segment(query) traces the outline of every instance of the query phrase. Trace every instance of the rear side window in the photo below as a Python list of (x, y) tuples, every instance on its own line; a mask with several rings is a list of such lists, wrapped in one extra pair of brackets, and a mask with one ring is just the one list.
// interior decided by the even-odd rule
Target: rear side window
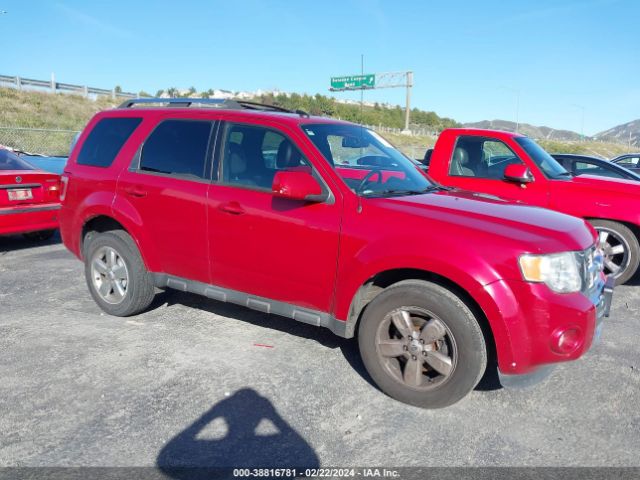
[(83, 144), (77, 159), (77, 164), (100, 167), (109, 167), (112, 163), (123, 145), (142, 120), (141, 118), (127, 117), (119, 118), (105, 118), (99, 121), (91, 131)]
[(184, 120), (168, 120), (159, 124), (150, 135), (143, 146), (139, 166), (139, 170), (158, 173), (190, 176), (200, 178), (206, 178), (206, 163), (212, 122), (206, 121)]

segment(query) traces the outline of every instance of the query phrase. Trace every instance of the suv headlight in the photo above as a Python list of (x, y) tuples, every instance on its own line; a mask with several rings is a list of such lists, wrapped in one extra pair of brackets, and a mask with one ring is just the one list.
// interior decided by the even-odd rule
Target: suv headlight
[(526, 281), (544, 283), (552, 290), (559, 293), (571, 293), (580, 291), (582, 286), (582, 279), (580, 273), (580, 262), (578, 256), (573, 252), (564, 252), (562, 253), (542, 255), (525, 254), (520, 256), (519, 261), (521, 271), (523, 276)]

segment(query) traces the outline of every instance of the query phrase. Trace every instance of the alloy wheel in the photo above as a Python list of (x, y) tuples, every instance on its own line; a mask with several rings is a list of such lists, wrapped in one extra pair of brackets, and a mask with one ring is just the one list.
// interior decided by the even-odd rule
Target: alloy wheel
[(377, 331), (376, 340), (376, 350), (380, 362), (391, 376), (409, 388), (420, 390), (430, 390), (443, 384), (450, 378), (456, 367), (458, 354), (455, 340), (446, 323), (431, 312), (418, 307), (402, 307), (389, 313), (381, 323)]
[(125, 261), (116, 250), (107, 246), (97, 249), (91, 260), (91, 277), (93, 284), (95, 290), (104, 301), (111, 304), (118, 304), (122, 302), (126, 295), (129, 282), (129, 274)]
[(620, 275), (628, 266), (630, 259), (629, 253), (630, 248), (626, 240), (616, 231), (598, 226), (598, 244), (603, 253), (604, 261), (605, 273), (614, 277)]

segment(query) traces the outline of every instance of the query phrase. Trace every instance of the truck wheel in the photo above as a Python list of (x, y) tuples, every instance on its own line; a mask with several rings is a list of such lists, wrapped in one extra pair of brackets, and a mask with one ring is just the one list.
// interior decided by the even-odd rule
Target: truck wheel
[(85, 250), (85, 277), (92, 296), (98, 305), (108, 314), (122, 317), (136, 314), (146, 309), (152, 302), (154, 295), (154, 285), (151, 277), (132, 238), (126, 232), (119, 230), (102, 233), (94, 233), (87, 237), (88, 243)]
[(625, 284), (635, 273), (638, 268), (640, 261), (640, 245), (636, 236), (627, 226), (617, 222), (606, 220), (591, 220), (590, 222), (598, 232), (599, 238), (598, 242), (604, 253), (604, 261), (605, 273), (614, 277), (617, 285)]
[(416, 280), (407, 280), (392, 285), (379, 294), (364, 310), (358, 335), (359, 346), (364, 365), (373, 379), (383, 392), (400, 401), (423, 408), (442, 408), (453, 404), (465, 397), (479, 382), (485, 370), (487, 362), (487, 350), (483, 334), (477, 320), (467, 306), (452, 292), (434, 283)]

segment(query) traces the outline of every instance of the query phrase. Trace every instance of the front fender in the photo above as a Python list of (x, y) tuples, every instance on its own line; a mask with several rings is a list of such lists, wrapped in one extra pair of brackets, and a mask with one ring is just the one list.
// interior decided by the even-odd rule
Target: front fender
[[(512, 308), (517, 308), (517, 302), (509, 292), (501, 291), (499, 300), (492, 298), (495, 288), (487, 288), (491, 285), (499, 285), (500, 277), (489, 262), (484, 257), (470, 251), (458, 250), (447, 256), (432, 256), (407, 248), (402, 254), (390, 255), (389, 251), (397, 250), (398, 243), (397, 239), (393, 241), (371, 244), (348, 261), (341, 263), (336, 297), (335, 318), (348, 322), (347, 330), (353, 329), (358, 318), (349, 318), (353, 302), (360, 287), (376, 275), (390, 270), (405, 269), (418, 270), (439, 276), (455, 284), (466, 292), (473, 299), (483, 312), (489, 323), (495, 342), (498, 355), (499, 364), (510, 364), (514, 356), (509, 330), (501, 311), (512, 303)], [(447, 261), (452, 257), (456, 262)]]

